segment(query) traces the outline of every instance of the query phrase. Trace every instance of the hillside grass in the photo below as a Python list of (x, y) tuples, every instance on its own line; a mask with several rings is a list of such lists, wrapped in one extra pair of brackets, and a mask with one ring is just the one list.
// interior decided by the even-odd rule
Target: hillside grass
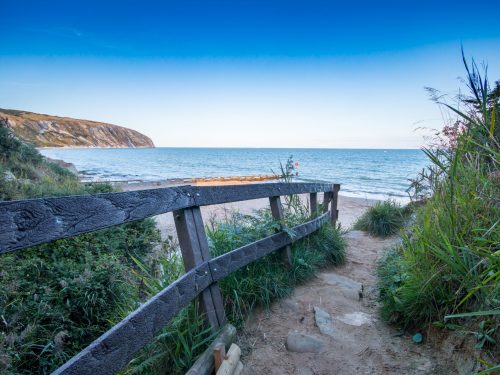
[[(149, 263), (161, 238), (153, 220), (144, 220), (67, 239), (61, 240), (0, 256), (0, 374), (29, 373), (48, 374), (65, 362), (136, 307), (140, 299), (141, 287), (134, 276), (135, 257)], [(0, 200), (6, 200), (75, 194), (82, 194), (112, 191), (111, 186), (104, 184), (94, 186), (81, 184), (73, 173), (53, 163), (47, 162), (35, 148), (19, 140), (5, 126), (0, 126)]]

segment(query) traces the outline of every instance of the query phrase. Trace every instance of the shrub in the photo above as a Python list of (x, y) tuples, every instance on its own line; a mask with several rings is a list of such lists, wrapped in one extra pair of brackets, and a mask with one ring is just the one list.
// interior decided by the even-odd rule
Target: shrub
[(354, 226), (355, 229), (366, 231), (374, 236), (385, 237), (398, 233), (399, 231), (404, 225), (408, 216), (407, 210), (395, 201), (391, 200), (377, 203), (366, 211), (357, 221)]

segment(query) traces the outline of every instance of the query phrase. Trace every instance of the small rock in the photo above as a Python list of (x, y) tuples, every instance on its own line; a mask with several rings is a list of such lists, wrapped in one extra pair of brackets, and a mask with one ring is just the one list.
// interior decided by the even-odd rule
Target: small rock
[(297, 302), (290, 300), (283, 300), (281, 303), (281, 305), (284, 309), (297, 314), (299, 313), (299, 306), (297, 303)]
[(315, 336), (297, 332), (298, 331), (290, 331), (287, 337), (286, 346), (287, 350), (294, 352), (304, 353), (308, 352), (313, 353), (317, 353), (322, 351), (325, 346), (325, 342), (319, 338)]
[(355, 313), (350, 313), (346, 314), (339, 318), (338, 319), (344, 323), (349, 325), (356, 326), (360, 326), (367, 323), (370, 323), (372, 319), (371, 316), (363, 312), (353, 312)]
[(336, 288), (344, 290), (347, 294), (352, 296), (353, 299), (359, 300), (361, 295), (363, 294), (363, 286), (362, 284), (351, 279), (347, 277), (333, 273), (323, 273), (319, 275), (322, 280), (328, 284), (336, 287)]
[(413, 342), (418, 344), (422, 343), (423, 339), (423, 337), (421, 333), (416, 333), (413, 337), (412, 335), (412, 340)]
[(330, 315), (324, 310), (319, 307), (315, 306), (314, 305), (315, 321), (317, 326), (322, 334), (325, 334), (333, 337), (334, 335), (334, 329), (332, 323), (332, 319)]

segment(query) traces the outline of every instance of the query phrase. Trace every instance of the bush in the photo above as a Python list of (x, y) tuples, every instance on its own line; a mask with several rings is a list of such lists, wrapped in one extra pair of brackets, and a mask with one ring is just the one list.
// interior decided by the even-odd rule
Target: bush
[(0, 292), (0, 314), (3, 318), (0, 347), (6, 354), (5, 364), (0, 361), (0, 370), (33, 373), (49, 373), (73, 356), (137, 306), (139, 287), (132, 275), (132, 257), (146, 259), (152, 249), (152, 244), (160, 240), (153, 220), (146, 220), (34, 247), (20, 252), (5, 255), (0, 258), (2, 285)]
[(380, 237), (386, 237), (398, 233), (400, 229), (404, 226), (408, 216), (407, 210), (398, 203), (392, 200), (388, 200), (386, 201), (377, 203), (366, 211), (357, 221), (354, 225), (354, 229), (366, 231), (372, 235)]

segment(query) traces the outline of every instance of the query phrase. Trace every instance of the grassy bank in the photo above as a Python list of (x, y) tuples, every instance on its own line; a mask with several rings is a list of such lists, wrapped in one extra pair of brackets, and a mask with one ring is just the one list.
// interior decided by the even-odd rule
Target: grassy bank
[(470, 67), (466, 64), (470, 96), (460, 98), (459, 106), (452, 106), (438, 102), (456, 115), (456, 121), (445, 127), (437, 144), (425, 150), (431, 165), (414, 181), (413, 186), (416, 198), (425, 199), (425, 204), (416, 209), (414, 219), (404, 232), (402, 245), (390, 252), (380, 264), (379, 270), (381, 295), (383, 304), (382, 314), (387, 320), (401, 324), (406, 327), (421, 328), (431, 323), (460, 330), (460, 325), (467, 326), (462, 330), (475, 335), (478, 340), (477, 349), (484, 349), (482, 356), (487, 363), (498, 354), (498, 334), (500, 307), (500, 231), (499, 227), (500, 207), (499, 135), (498, 104), (499, 82), (492, 91), (486, 79), (482, 77), (474, 63)]
[[(57, 241), (14, 253), (0, 256), (0, 273), (1, 277), (0, 300), (0, 373), (49, 373), (66, 361), (137, 306), (140, 295), (140, 286), (133, 274), (136, 267), (133, 258), (138, 258), (148, 263), (153, 256), (160, 237), (153, 220), (145, 220), (68, 239)], [(0, 126), (0, 200), (103, 192), (112, 191), (109, 185), (90, 186), (81, 184), (76, 176), (67, 170), (47, 161), (33, 147), (16, 139), (6, 127)]]

